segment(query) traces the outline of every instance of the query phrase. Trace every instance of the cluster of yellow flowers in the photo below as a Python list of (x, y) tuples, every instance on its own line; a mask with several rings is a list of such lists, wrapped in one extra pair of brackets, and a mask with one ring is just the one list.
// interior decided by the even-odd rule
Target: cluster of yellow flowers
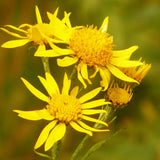
[[(35, 12), (36, 12), (37, 24), (33, 25), (27, 24), (23, 24), (18, 27), (15, 27), (11, 25), (6, 25), (2, 30), (18, 39), (9, 41), (2, 44), (2, 47), (7, 48), (12, 48), (19, 47), (31, 42), (38, 47), (34, 55), (38, 57), (57, 57), (57, 65), (61, 67), (68, 67), (74, 64), (77, 72), (77, 78), (82, 84), (84, 88), (87, 88), (87, 84), (92, 84), (91, 80), (99, 73), (100, 77), (101, 77), (100, 86), (80, 97), (78, 97), (79, 87), (75, 86), (71, 91), (71, 79), (69, 79), (66, 73), (64, 74), (62, 91), (60, 91), (56, 81), (50, 73), (46, 72), (45, 74), (45, 78), (38, 76), (40, 81), (48, 93), (48, 96), (38, 90), (25, 79), (21, 78), (25, 85), (30, 91), (34, 95), (41, 100), (46, 102), (47, 104), (42, 110), (26, 111), (14, 110), (22, 118), (30, 120), (37, 120), (44, 119), (50, 121), (48, 125), (43, 129), (36, 143), (34, 148), (37, 149), (45, 143), (45, 151), (49, 150), (54, 144), (56, 142), (62, 139), (66, 131), (66, 127), (68, 124), (77, 131), (85, 133), (91, 136), (93, 132), (109, 131), (109, 129), (98, 129), (89, 126), (81, 120), (84, 120), (102, 124), (107, 127), (107, 123), (99, 119), (91, 117), (91, 115), (98, 114), (106, 114), (105, 110), (100, 108), (100, 106), (104, 106), (110, 104), (115, 108), (124, 106), (130, 102), (133, 94), (133, 88), (140, 83), (151, 67), (151, 65), (141, 61), (141, 59), (137, 60), (130, 60), (132, 53), (137, 50), (138, 46), (133, 46), (124, 50), (113, 50), (114, 45), (113, 42), (113, 36), (111, 36), (107, 33), (108, 25), (108, 17), (105, 18), (99, 29), (93, 26), (78, 26), (72, 27), (69, 17), (70, 13), (64, 12), (64, 19), (57, 18), (58, 8), (53, 14), (48, 12), (47, 13), (49, 19), (49, 23), (43, 23), (38, 7), (36, 5)], [(98, 99), (91, 101), (89, 101), (97, 95), (100, 91), (104, 92), (106, 98)], [(59, 44), (65, 44), (66, 47), (61, 48)], [(90, 69), (94, 72), (90, 75), (88, 71)], [(112, 74), (114, 79), (110, 84), (111, 78)]]

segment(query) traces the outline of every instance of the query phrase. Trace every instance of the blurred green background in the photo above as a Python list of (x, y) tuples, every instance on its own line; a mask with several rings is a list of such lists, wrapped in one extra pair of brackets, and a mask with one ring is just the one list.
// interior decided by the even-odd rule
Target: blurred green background
[[(35, 24), (36, 22), (34, 9), (36, 4), (38, 5), (44, 22), (48, 22), (46, 11), (54, 12), (57, 7), (60, 6), (59, 17), (63, 18), (63, 11), (72, 12), (71, 17), (72, 26), (79, 25), (89, 25), (93, 24), (99, 27), (106, 16), (109, 16), (109, 27), (108, 31), (114, 38), (115, 49), (125, 49), (136, 44), (140, 48), (133, 54), (133, 58), (137, 59), (142, 56), (147, 63), (152, 63), (152, 68), (139, 86), (135, 89), (133, 98), (130, 104), (125, 109), (118, 111), (118, 117), (111, 128), (124, 128), (124, 130), (105, 144), (102, 148), (89, 157), (89, 160), (160, 160), (160, 1), (158, 0), (35, 0), (0, 0), (0, 27), (9, 24), (16, 26), (24, 23)], [(35, 49), (32, 44), (26, 46), (13, 49), (6, 49), (0, 48), (0, 160), (41, 160), (45, 159), (38, 156), (33, 152), (33, 147), (41, 130), (45, 126), (45, 122), (40, 121), (34, 122), (21, 119), (11, 110), (15, 109), (30, 110), (42, 108), (45, 104), (33, 96), (24, 86), (20, 79), (23, 76), (38, 88), (43, 89), (38, 80), (37, 75), (44, 75), (41, 59), (33, 56)], [(69, 129), (66, 136), (60, 160), (68, 160), (73, 150), (78, 144), (84, 135)], [(57, 67), (53, 57), (50, 62), (52, 72), (55, 77), (62, 76), (56, 71)], [(0, 44), (14, 38), (1, 31), (0, 32)], [(89, 142), (94, 143), (106, 137), (106, 134), (96, 134)]]

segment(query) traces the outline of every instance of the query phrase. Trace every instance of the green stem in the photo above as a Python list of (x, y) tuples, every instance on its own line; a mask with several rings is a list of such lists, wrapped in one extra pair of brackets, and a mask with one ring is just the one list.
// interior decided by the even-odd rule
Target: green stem
[(60, 139), (59, 141), (55, 143), (51, 150), (51, 160), (58, 160), (59, 159), (60, 151), (61, 146), (62, 142)]
[[(106, 105), (104, 109), (105, 111), (106, 109), (107, 113), (101, 113), (98, 119), (102, 121), (107, 122), (110, 117), (113, 113), (114, 112), (111, 106), (107, 105)], [(95, 123), (94, 128), (102, 128), (103, 125), (98, 123)]]
[(76, 72), (76, 67), (74, 67), (69, 77), (69, 79), (72, 79)]
[(42, 57), (41, 60), (42, 58), (43, 68), (44, 66), (44, 71), (50, 73), (49, 61), (48, 57)]
[[(71, 158), (71, 160), (77, 160), (77, 157), (81, 154), (82, 150), (88, 141), (90, 137), (91, 136), (86, 135), (82, 140), (79, 145), (78, 145)], [(106, 122), (107, 122), (110, 117), (113, 113), (112, 106), (111, 108), (108, 104), (105, 108), (105, 109), (107, 112), (107, 114), (105, 113), (100, 114), (99, 118), (98, 119), (103, 121)], [(102, 125), (98, 123), (95, 123), (94, 128), (102, 128)]]
[(86, 135), (76, 149), (73, 154), (70, 160), (77, 160), (77, 158), (81, 152), (83, 148), (88, 141), (90, 136), (88, 135)]

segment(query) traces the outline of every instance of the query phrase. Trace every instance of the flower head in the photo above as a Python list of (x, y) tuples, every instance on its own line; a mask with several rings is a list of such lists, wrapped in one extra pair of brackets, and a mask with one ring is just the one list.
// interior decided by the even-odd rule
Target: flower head
[[(95, 27), (91, 26), (72, 27), (69, 20), (69, 16), (66, 16), (65, 21), (61, 21), (57, 19), (54, 19), (54, 15), (50, 20), (52, 22), (58, 21), (60, 23), (57, 23), (60, 27), (55, 28), (56, 37), (61, 40), (68, 45), (68, 48), (64, 49), (58, 47), (52, 50), (45, 52), (41, 52), (35, 56), (40, 56), (55, 57), (55, 53), (59, 53), (58, 57), (64, 55), (63, 50), (68, 51), (68, 55), (61, 59), (57, 59), (58, 66), (65, 67), (78, 63), (77, 68), (77, 72), (78, 78), (85, 88), (87, 87), (85, 80), (89, 83), (91, 83), (90, 79), (96, 76), (97, 72), (99, 72), (102, 79), (101, 85), (105, 91), (108, 86), (110, 79), (110, 73), (111, 73), (118, 78), (130, 82), (134, 82), (138, 83), (137, 81), (125, 75), (118, 67), (125, 67), (123, 68), (133, 67), (141, 65), (141, 62), (137, 61), (129, 60), (129, 59), (132, 54), (138, 47), (134, 46), (124, 50), (118, 51), (114, 51), (113, 48), (114, 44), (113, 43), (113, 37), (107, 33), (108, 23), (108, 17), (105, 18), (100, 28)], [(92, 75), (88, 75), (88, 67), (94, 67), (95, 71)], [(58, 28), (63, 28), (61, 30)]]
[[(114, 107), (122, 107), (129, 103), (130, 102), (133, 95), (133, 91), (134, 87), (138, 84), (125, 82), (123, 81), (119, 81), (119, 83), (114, 81), (113, 80), (111, 84), (107, 91), (107, 99), (111, 102)], [(121, 68), (119, 69), (123, 71), (123, 73), (139, 82), (140, 83), (145, 76), (147, 74), (151, 67), (151, 64), (146, 64), (144, 61), (141, 66), (128, 68)], [(138, 60), (141, 61), (141, 58)]]
[(78, 86), (75, 87), (70, 91), (71, 80), (67, 78), (67, 74), (64, 75), (62, 91), (60, 92), (59, 88), (56, 82), (50, 73), (46, 73), (46, 79), (42, 77), (38, 76), (39, 79), (47, 91), (49, 95), (48, 97), (34, 87), (29, 82), (22, 78), (22, 80), (28, 89), (38, 98), (48, 103), (44, 108), (40, 110), (27, 111), (13, 110), (21, 117), (25, 119), (32, 120), (40, 120), (42, 119), (50, 121), (48, 125), (43, 129), (36, 143), (34, 148), (37, 149), (45, 143), (45, 151), (49, 150), (58, 140), (62, 139), (65, 134), (66, 130), (66, 126), (69, 125), (76, 130), (87, 134), (92, 136), (92, 131), (99, 132), (104, 131), (108, 131), (108, 129), (101, 129), (103, 130), (93, 128), (89, 126), (82, 121), (83, 120), (99, 123), (103, 124), (103, 125), (107, 126), (107, 124), (100, 120), (90, 117), (92, 115), (101, 113), (105, 113), (107, 111), (100, 109), (92, 109), (104, 105), (111, 103), (104, 100), (106, 99), (100, 99), (88, 102), (86, 102), (94, 97), (100, 92), (101, 88), (97, 88), (87, 93), (79, 98), (77, 98), (78, 90)]
[[(46, 46), (47, 44), (51, 44), (54, 40), (54, 42), (59, 42), (58, 40), (54, 39), (54, 37), (53, 32), (54, 32), (53, 28), (51, 24), (43, 23), (42, 20), (38, 7), (36, 5), (35, 9), (37, 21), (37, 24), (33, 25), (27, 24), (23, 24), (18, 27), (15, 27), (11, 25), (6, 25), (6, 27), (15, 31), (15, 32), (12, 32), (5, 28), (2, 28), (0, 29), (11, 35), (20, 39), (15, 40), (11, 40), (6, 42), (3, 44), (2, 43), (2, 47), (7, 48), (13, 48), (22, 46), (30, 42), (33, 42), (34, 44), (39, 46), (37, 50), (37, 52), (41, 51), (45, 51), (46, 50)], [(57, 11), (58, 11), (57, 9), (53, 15), (54, 16), (56, 17)], [(20, 33), (15, 33), (17, 31)]]
[(120, 87), (119, 84), (113, 81), (112, 82), (110, 85), (110, 86), (107, 91), (107, 98), (111, 103), (112, 101), (112, 105), (117, 108), (119, 107), (123, 107), (129, 103), (133, 95), (131, 86), (128, 84), (129, 85), (125, 84), (122, 84), (124, 85)]

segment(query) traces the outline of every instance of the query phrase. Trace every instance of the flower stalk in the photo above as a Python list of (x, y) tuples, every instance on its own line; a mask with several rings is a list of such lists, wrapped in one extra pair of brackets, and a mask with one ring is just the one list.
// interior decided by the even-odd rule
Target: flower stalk
[[(71, 160), (76, 160), (77, 158), (81, 153), (84, 147), (87, 143), (90, 138), (90, 136), (86, 135), (82, 140), (75, 150), (71, 158)], [(105, 109), (107, 112), (108, 113), (101, 113), (98, 119), (102, 121), (107, 122), (107, 121), (110, 117), (112, 115), (113, 111), (112, 107), (108, 105), (107, 106), (106, 104)], [(98, 123), (95, 123), (94, 128), (98, 128), (98, 129), (102, 128), (102, 125)]]
[(44, 66), (44, 71), (50, 73), (49, 60), (49, 58), (47, 57), (42, 57), (41, 60), (42, 58), (43, 68)]
[(89, 135), (85, 135), (85, 136), (75, 150), (70, 160), (76, 160), (78, 156), (79, 156), (82, 151), (84, 147), (88, 141), (90, 137)]
[(62, 143), (62, 141), (60, 140), (56, 143), (55, 143), (51, 150), (51, 160), (58, 160), (60, 155), (60, 151)]

